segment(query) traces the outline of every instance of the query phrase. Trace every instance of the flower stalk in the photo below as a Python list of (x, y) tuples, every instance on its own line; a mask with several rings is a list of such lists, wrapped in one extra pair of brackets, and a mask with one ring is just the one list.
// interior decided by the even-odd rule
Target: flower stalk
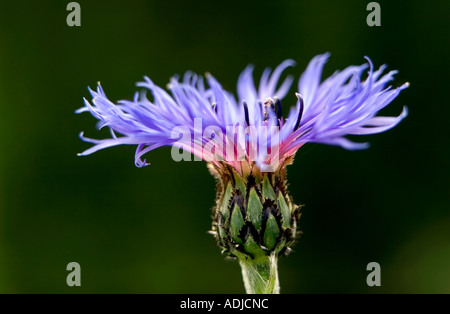
[(278, 259), (277, 254), (273, 253), (268, 256), (263, 256), (256, 259), (239, 259), (240, 267), (241, 265), (243, 279), (245, 288), (247, 294), (279, 294), (280, 290), (278, 274), (278, 269), (277, 265)]

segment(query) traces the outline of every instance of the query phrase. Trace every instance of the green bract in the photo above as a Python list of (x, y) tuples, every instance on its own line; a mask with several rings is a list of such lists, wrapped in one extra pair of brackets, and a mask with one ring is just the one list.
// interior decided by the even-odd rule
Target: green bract
[(212, 229), (218, 244), (227, 255), (241, 259), (255, 259), (273, 254), (284, 254), (288, 253), (298, 233), (297, 224), (300, 217), (300, 207), (294, 204), (286, 189), (286, 165), (281, 166), (275, 173), (263, 173), (251, 170), (242, 175), (237, 173), (235, 169), (225, 165), (219, 168), (211, 164), (210, 168), (218, 180), (218, 191), (216, 205), (213, 210), (214, 219)]

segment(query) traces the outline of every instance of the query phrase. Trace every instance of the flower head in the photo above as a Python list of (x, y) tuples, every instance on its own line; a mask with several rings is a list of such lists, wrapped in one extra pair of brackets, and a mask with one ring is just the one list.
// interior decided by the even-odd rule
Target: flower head
[[(88, 111), (99, 120), (98, 128), (109, 127), (113, 138), (100, 140), (85, 138), (82, 132), (80, 136), (84, 141), (96, 144), (79, 155), (87, 155), (107, 147), (124, 144), (137, 145), (135, 164), (140, 167), (148, 164), (141, 157), (153, 149), (163, 146), (171, 146), (182, 148), (203, 159), (217, 165), (227, 163), (241, 173), (250, 166), (256, 166), (262, 171), (275, 171), (280, 164), (293, 155), (305, 143), (312, 142), (340, 146), (349, 150), (366, 148), (368, 143), (356, 143), (346, 139), (345, 135), (358, 135), (379, 133), (392, 128), (407, 115), (406, 106), (398, 117), (386, 117), (376, 116), (379, 111), (390, 103), (408, 84), (396, 88), (386, 87), (397, 71), (392, 71), (383, 75), (386, 65), (374, 71), (372, 63), (367, 57), (367, 64), (352, 66), (338, 72), (321, 82), (322, 70), (329, 56), (328, 52), (313, 58), (299, 80), (296, 96), (296, 105), (289, 110), (287, 117), (283, 117), (282, 101), (290, 89), (293, 79), (290, 75), (279, 85), (280, 77), (286, 68), (295, 64), (291, 59), (280, 64), (273, 72), (267, 67), (263, 73), (258, 86), (253, 81), (253, 66), (248, 66), (240, 75), (237, 86), (237, 97), (225, 90), (211, 74), (206, 75), (206, 86), (204, 78), (188, 71), (181, 82), (177, 77), (171, 79), (168, 87), (170, 94), (153, 83), (148, 77), (137, 85), (151, 91), (153, 98), (149, 99), (145, 92), (136, 93), (133, 100), (122, 100), (115, 104), (109, 100), (99, 84), (96, 91), (91, 90), (92, 104), (85, 99), (85, 105), (77, 113)], [(368, 75), (363, 79), (366, 69)]]
[(115, 104), (108, 99), (99, 84), (97, 91), (90, 91), (93, 98), (92, 104), (85, 99), (85, 106), (76, 112), (89, 112), (99, 120), (98, 128), (109, 127), (113, 138), (100, 140), (86, 138), (81, 134), (82, 140), (96, 144), (80, 155), (88, 155), (103, 148), (124, 144), (137, 145), (135, 160), (136, 166), (144, 166), (148, 163), (141, 157), (148, 152), (162, 146), (172, 146), (172, 157), (179, 161), (179, 148), (207, 161), (210, 171), (217, 179), (216, 205), (213, 209), (213, 222), (211, 231), (224, 253), (239, 259), (247, 292), (252, 293), (264, 293), (279, 292), (276, 263), (278, 256), (289, 252), (299, 232), (297, 228), (301, 206), (295, 205), (287, 190), (286, 166), (291, 163), (296, 152), (305, 143), (312, 142), (340, 146), (349, 150), (366, 148), (368, 144), (352, 142), (345, 135), (359, 135), (383, 132), (393, 127), (407, 115), (406, 106), (398, 117), (381, 117), (376, 114), (391, 102), (408, 84), (396, 88), (386, 87), (396, 72), (383, 73), (386, 67), (382, 66), (375, 72), (369, 57), (366, 64), (346, 68), (321, 82), (322, 69), (330, 54), (324, 54), (314, 57), (300, 78), (296, 95), (296, 105), (290, 109), (285, 119), (281, 102), (289, 92), (293, 80), (290, 75), (279, 85), (280, 77), (286, 68), (295, 64), (292, 60), (286, 60), (273, 71), (265, 69), (257, 87), (253, 81), (253, 66), (248, 66), (240, 75), (237, 86), (237, 97), (224, 89), (212, 75), (206, 75), (207, 86), (203, 78), (190, 72), (186, 73), (182, 81), (175, 77), (171, 79), (169, 86), (170, 94), (156, 85), (147, 77), (137, 85), (152, 92), (151, 101), (144, 93), (136, 93), (132, 101), (123, 100)]

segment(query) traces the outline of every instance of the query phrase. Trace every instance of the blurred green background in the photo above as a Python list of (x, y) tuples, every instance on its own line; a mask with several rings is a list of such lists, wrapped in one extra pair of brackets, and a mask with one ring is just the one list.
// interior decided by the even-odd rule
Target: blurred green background
[[(365, 63), (363, 56), (369, 55), (377, 67), (384, 63), (399, 71), (394, 86), (409, 81), (412, 85), (381, 113), (398, 115), (405, 104), (411, 113), (397, 128), (378, 135), (356, 138), (371, 143), (371, 149), (352, 153), (336, 147), (311, 145), (300, 152), (288, 174), (291, 193), (297, 203), (305, 204), (300, 226), (304, 233), (291, 256), (280, 260), (279, 269), (282, 293), (450, 293), (450, 202), (448, 129), (450, 108), (447, 94), (449, 81), (449, 1), (381, 1), (381, 27), (367, 27), (367, 1), (135, 1), (81, 1), (81, 27), (67, 27), (67, 1), (0, 1), (0, 10), (0, 176), (0, 293), (244, 293), (238, 263), (224, 260), (208, 231), (211, 225), (210, 212), (215, 196), (215, 183), (202, 162), (173, 162), (169, 148), (158, 149), (147, 156), (152, 165), (138, 170), (134, 164), (134, 147), (114, 147), (84, 158), (75, 155), (91, 146), (79, 140), (78, 133), (83, 130), (88, 137), (105, 138), (109, 132), (95, 130), (96, 120), (88, 114), (77, 115), (73, 112), (83, 105), (81, 97), (89, 97), (87, 86), (94, 87), (100, 80), (110, 100), (131, 99), (136, 89), (135, 83), (147, 75), (163, 87), (173, 74), (192, 70), (198, 73), (210, 72), (229, 90), (235, 91), (238, 74), (250, 62), (256, 66), (255, 79), (266, 66), (274, 67), (287, 58), (293, 58), (298, 64), (288, 72), (299, 77), (310, 59), (317, 54), (329, 51), (333, 54), (325, 69), (325, 76), (350, 65)], [(68, 287), (66, 265), (73, 260), (81, 265), (81, 287)], [(368, 287), (366, 265), (373, 260), (381, 265), (381, 287)], [(294, 87), (283, 103), (295, 104)]]

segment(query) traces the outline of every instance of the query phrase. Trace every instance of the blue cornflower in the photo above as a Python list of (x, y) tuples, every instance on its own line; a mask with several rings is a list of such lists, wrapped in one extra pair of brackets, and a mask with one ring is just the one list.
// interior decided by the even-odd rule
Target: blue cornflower
[[(237, 86), (237, 97), (225, 90), (212, 75), (206, 74), (207, 88), (202, 77), (187, 71), (181, 83), (177, 77), (172, 78), (168, 87), (172, 95), (153, 83), (148, 77), (137, 85), (151, 91), (154, 100), (149, 100), (145, 93), (136, 92), (133, 101), (123, 100), (115, 104), (109, 100), (99, 84), (96, 91), (89, 90), (93, 98), (92, 104), (84, 98), (85, 106), (76, 112), (88, 111), (99, 120), (98, 128), (110, 127), (112, 138), (100, 140), (92, 139), (80, 135), (83, 140), (96, 144), (79, 155), (88, 155), (104, 148), (124, 144), (137, 145), (135, 162), (138, 167), (148, 165), (141, 157), (157, 147), (177, 145), (208, 161), (226, 160), (240, 172), (242, 160), (254, 161), (263, 169), (270, 163), (267, 150), (257, 149), (257, 145), (263, 142), (277, 148), (277, 161), (281, 163), (296, 152), (304, 144), (310, 142), (337, 145), (350, 150), (367, 148), (368, 143), (356, 143), (346, 139), (345, 135), (358, 135), (379, 133), (392, 128), (408, 114), (406, 106), (398, 117), (376, 117), (377, 112), (389, 104), (408, 84), (395, 88), (385, 87), (393, 78), (396, 70), (383, 75), (385, 64), (374, 72), (372, 62), (367, 58), (368, 64), (348, 67), (321, 82), (322, 69), (329, 57), (328, 53), (314, 57), (299, 80), (296, 106), (290, 109), (287, 119), (283, 119), (281, 102), (290, 89), (293, 79), (289, 75), (277, 89), (281, 73), (288, 67), (295, 65), (291, 59), (280, 64), (273, 72), (267, 67), (263, 73), (258, 87), (253, 80), (253, 66), (248, 66), (240, 75)], [(244, 140), (232, 142), (239, 156), (226, 156), (227, 140), (232, 140), (226, 129), (239, 127), (254, 127), (253, 132), (247, 132)], [(222, 146), (216, 140), (214, 144), (222, 149), (216, 149), (213, 155), (204, 149), (207, 143), (213, 141), (214, 135), (204, 133), (209, 126), (210, 133), (221, 133)], [(179, 134), (172, 134), (178, 126), (190, 130), (189, 142), (180, 140)], [(195, 130), (195, 119), (200, 119), (202, 130)], [(362, 76), (368, 67), (367, 77), (363, 80)], [(124, 136), (116, 136), (116, 132)]]
[[(328, 52), (313, 58), (299, 80), (296, 96), (296, 105), (289, 110), (287, 117), (283, 117), (282, 101), (288, 93), (294, 80), (290, 75), (279, 85), (280, 77), (286, 68), (294, 65), (293, 60), (286, 60), (273, 71), (266, 68), (257, 87), (253, 81), (253, 66), (248, 66), (240, 75), (237, 86), (237, 97), (225, 90), (212, 75), (206, 75), (206, 86), (204, 78), (188, 71), (180, 82), (178, 77), (172, 78), (168, 87), (170, 94), (156, 85), (147, 77), (138, 86), (151, 91), (152, 97), (148, 98), (145, 92), (136, 92), (132, 101), (123, 100), (115, 104), (109, 100), (99, 84), (96, 91), (91, 90), (92, 104), (85, 99), (85, 105), (78, 113), (88, 111), (99, 120), (98, 127), (109, 127), (112, 138), (102, 140), (90, 139), (80, 135), (84, 141), (96, 144), (79, 155), (88, 155), (101, 149), (122, 144), (136, 145), (135, 164), (140, 167), (148, 164), (141, 157), (155, 148), (172, 145), (172, 158), (190, 160), (190, 153), (200, 159), (206, 160), (211, 173), (218, 179), (216, 205), (213, 209), (214, 218), (211, 232), (226, 254), (239, 259), (246, 289), (250, 293), (279, 293), (277, 269), (277, 255), (288, 253), (298, 233), (297, 226), (300, 216), (300, 206), (295, 205), (287, 190), (286, 175), (286, 166), (291, 163), (297, 150), (306, 143), (319, 143), (339, 146), (351, 150), (367, 148), (368, 144), (352, 142), (345, 136), (372, 134), (385, 131), (397, 125), (407, 114), (406, 106), (398, 117), (377, 116), (378, 112), (392, 101), (409, 83), (396, 88), (387, 85), (393, 78), (395, 71), (384, 74), (385, 65), (375, 71), (369, 57), (366, 64), (348, 67), (321, 82), (322, 70), (329, 56)], [(180, 154), (180, 147), (187, 153), (188, 157)]]

